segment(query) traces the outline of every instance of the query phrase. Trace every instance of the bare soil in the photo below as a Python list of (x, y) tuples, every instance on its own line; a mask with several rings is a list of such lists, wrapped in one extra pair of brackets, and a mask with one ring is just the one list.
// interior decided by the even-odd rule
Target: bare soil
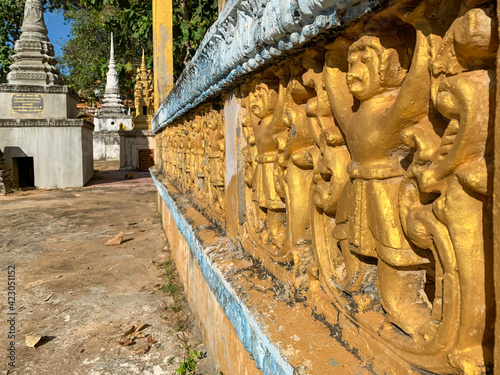
[[(98, 173), (88, 186), (74, 189), (21, 191), (0, 199), (0, 296), (2, 309), (0, 323), (0, 369), (2, 373), (25, 375), (31, 374), (146, 375), (174, 374), (192, 349), (206, 352), (198, 330), (194, 325), (176, 276), (156, 208), (156, 191), (148, 172), (117, 171), (114, 163), (99, 163)], [(123, 345), (125, 332), (133, 325), (147, 324), (130, 345)], [(209, 357), (200, 360), (196, 368), (196, 374), (217, 374)], [(8, 299), (8, 275), (15, 265), (15, 301)], [(28, 335), (45, 336), (35, 348), (28, 347), (24, 341)], [(124, 242), (117, 246), (106, 246), (105, 242), (124, 231)], [(15, 345), (14, 367), (9, 365), (11, 340)], [(7, 321), (13, 318), (15, 322), (15, 339), (9, 338), (11, 324)], [(133, 179), (125, 179), (125, 174), (133, 174)]]

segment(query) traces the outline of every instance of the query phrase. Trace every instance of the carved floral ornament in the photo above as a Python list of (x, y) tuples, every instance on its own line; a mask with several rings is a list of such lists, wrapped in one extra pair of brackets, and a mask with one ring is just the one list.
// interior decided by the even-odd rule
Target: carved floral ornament
[[(448, 3), (422, 2), (410, 6), (403, 2), (345, 30), (333, 40), (314, 45), (301, 54), (254, 76), (241, 86), (241, 106), (247, 110), (242, 122), (242, 151), (245, 212), (240, 235), (241, 244), (281, 280), (293, 286), (299, 299), (304, 298), (315, 310), (315, 296), (325, 293), (338, 311), (413, 366), (437, 373), (488, 374), (492, 365), (494, 299), (492, 277), (491, 187), (493, 154), (492, 134), (496, 78), (495, 64), (498, 45), (495, 3), (481, 0)], [(207, 196), (224, 212), (224, 130), (221, 111), (202, 111), (189, 120), (170, 127), (158, 135), (163, 152), (163, 170), (201, 202)], [(243, 16), (255, 17), (251, 8)]]

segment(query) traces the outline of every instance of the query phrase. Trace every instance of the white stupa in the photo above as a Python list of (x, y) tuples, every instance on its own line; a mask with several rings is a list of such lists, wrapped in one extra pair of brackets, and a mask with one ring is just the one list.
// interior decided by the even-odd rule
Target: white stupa
[(122, 100), (120, 91), (118, 74), (116, 70), (116, 65), (114, 57), (113, 34), (111, 34), (111, 41), (110, 56), (103, 104), (96, 114), (94, 120), (95, 132), (104, 131), (111, 131), (128, 130), (132, 129), (132, 122), (131, 117), (127, 112)]

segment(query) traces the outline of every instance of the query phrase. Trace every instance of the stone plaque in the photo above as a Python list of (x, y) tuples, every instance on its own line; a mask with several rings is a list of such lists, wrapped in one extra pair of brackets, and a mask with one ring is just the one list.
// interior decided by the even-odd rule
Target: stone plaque
[(148, 169), (154, 165), (154, 150), (152, 149), (140, 149), (139, 151), (138, 149), (139, 163), (139, 169)]
[(11, 100), (11, 104), (12, 112), (21, 114), (26, 113), (42, 113), (44, 105), (43, 98), (43, 94), (27, 93), (21, 93), (17, 94), (13, 94)]

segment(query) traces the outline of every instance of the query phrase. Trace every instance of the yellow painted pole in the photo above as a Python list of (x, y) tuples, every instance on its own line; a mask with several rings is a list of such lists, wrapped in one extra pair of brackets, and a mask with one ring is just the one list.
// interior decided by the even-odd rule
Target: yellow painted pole
[(172, 9), (172, 0), (153, 0), (153, 62), (154, 84), (154, 103), (155, 111), (157, 111), (160, 105), (165, 99), (172, 88), (174, 84), (173, 73), (173, 37), (172, 26), (173, 22), (172, 18), (173, 14)]

